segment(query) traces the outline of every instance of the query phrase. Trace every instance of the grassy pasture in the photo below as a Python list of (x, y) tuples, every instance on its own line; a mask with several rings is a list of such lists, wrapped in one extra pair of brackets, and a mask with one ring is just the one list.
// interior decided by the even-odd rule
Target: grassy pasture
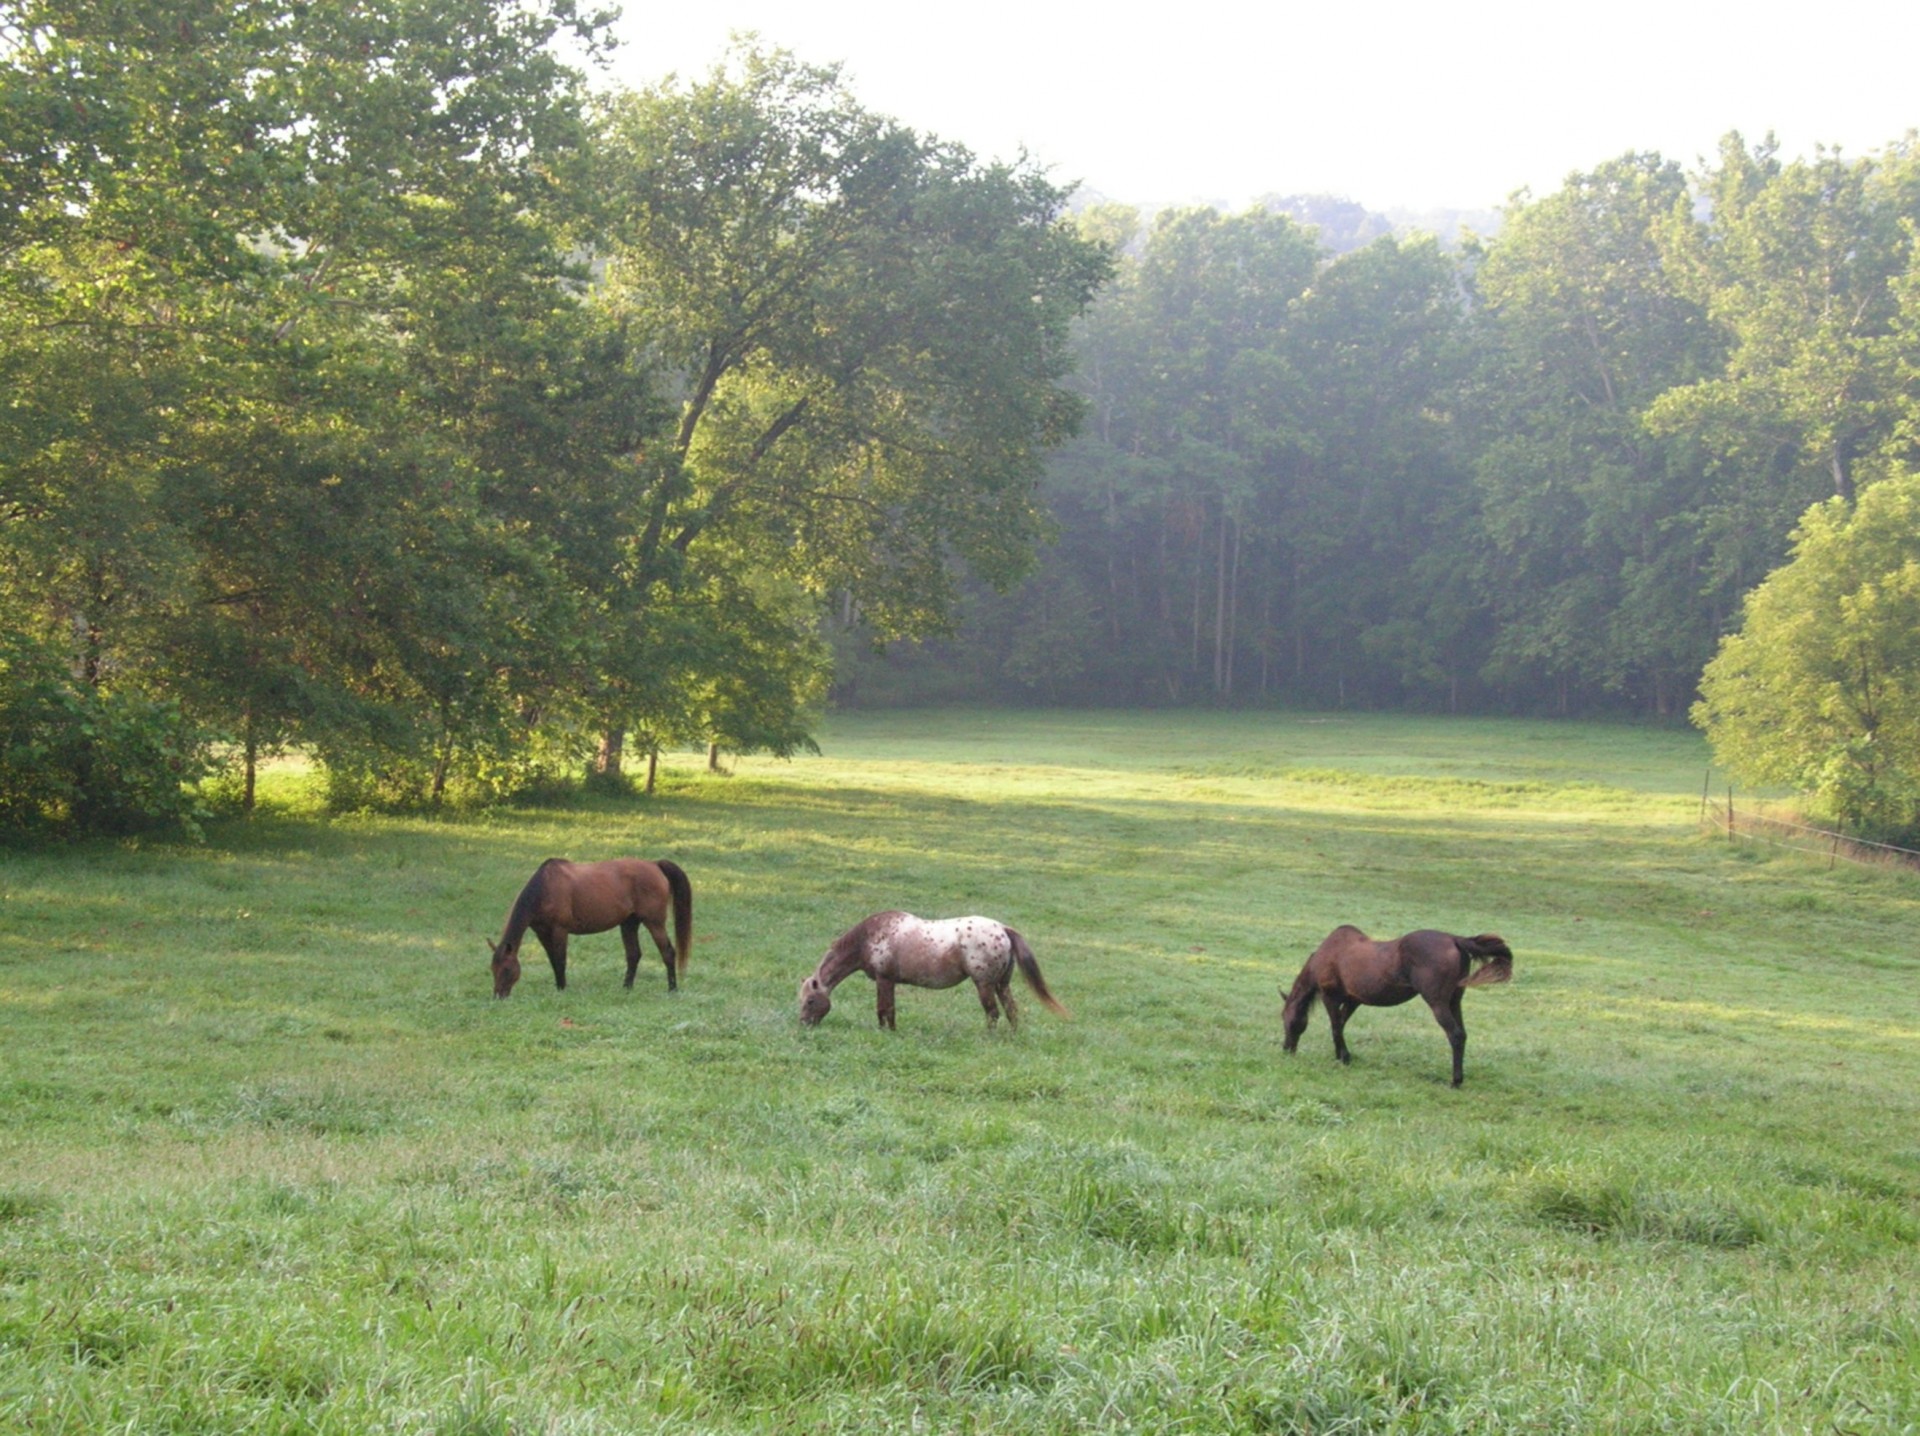
[[(1920, 1430), (1920, 877), (1740, 848), (1695, 832), (1705, 751), (1688, 734), (1546, 723), (1350, 717), (936, 714), (835, 719), (817, 759), (742, 762), (728, 779), (670, 766), (659, 798), (441, 820), (315, 819), (291, 776), (273, 791), (280, 809), (193, 847), (111, 846), (0, 856), (0, 1430), (39, 1432), (1197, 1431), (1894, 1432)], [(677, 858), (695, 882), (697, 939), (682, 992), (669, 1000), (652, 954), (626, 994), (616, 935), (576, 940), (565, 994), (534, 955), (512, 1000), (492, 1001), (483, 943), (540, 857), (632, 853)], [(972, 992), (900, 992), (898, 1034), (875, 1029), (870, 984), (853, 978), (819, 1030), (794, 1021), (795, 987), (839, 929), (880, 907), (997, 914), (1025, 931), (1072, 1022), (1024, 1001), (1021, 1032), (988, 1038)], [(1321, 934), (1343, 920), (1383, 935), (1418, 926), (1503, 933), (1517, 950), (1515, 982), (1467, 995), (1467, 1085), (1448, 1087), (1446, 1042), (1420, 1004), (1357, 1014), (1343, 1070), (1318, 1012), (1296, 1058), (1279, 1054), (1279, 991)]]

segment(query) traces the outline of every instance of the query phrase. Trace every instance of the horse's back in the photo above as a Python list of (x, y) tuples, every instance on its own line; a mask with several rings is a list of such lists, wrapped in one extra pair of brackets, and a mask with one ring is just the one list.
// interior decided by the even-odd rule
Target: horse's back
[(1326, 967), (1337, 963), (1344, 958), (1370, 955), (1383, 945), (1369, 938), (1365, 932), (1352, 924), (1342, 924), (1331, 931), (1319, 944), (1309, 958), (1309, 966)]
[(604, 931), (655, 905), (657, 897), (667, 892), (666, 878), (656, 864), (640, 858), (621, 858), (590, 862), (566, 862), (542, 864), (554, 893), (552, 918), (577, 933)]
[(1377, 941), (1350, 923), (1335, 928), (1312, 954), (1307, 969), (1311, 981), (1324, 990), (1338, 990), (1357, 1001), (1371, 1005), (1394, 1005), (1412, 996), (1414, 989), (1408, 971), (1407, 938)]
[(979, 915), (929, 920), (907, 913), (875, 915), (895, 919), (882, 931), (874, 933), (870, 946), (876, 967), (884, 968), (895, 980), (918, 986), (948, 987), (965, 979), (995, 981), (1009, 970), (1013, 962), (1012, 943), (1002, 922)]

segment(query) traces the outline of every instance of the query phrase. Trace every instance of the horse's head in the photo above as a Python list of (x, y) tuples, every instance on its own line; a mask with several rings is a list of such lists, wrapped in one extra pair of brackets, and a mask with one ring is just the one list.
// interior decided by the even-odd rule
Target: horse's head
[(485, 940), (492, 954), (491, 964), (494, 983), (494, 995), (498, 1000), (509, 996), (521, 973), (517, 942), (496, 944), (489, 940)]
[(800, 1017), (803, 1023), (810, 1026), (818, 1024), (830, 1010), (831, 1002), (828, 988), (817, 976), (811, 975), (800, 984)]

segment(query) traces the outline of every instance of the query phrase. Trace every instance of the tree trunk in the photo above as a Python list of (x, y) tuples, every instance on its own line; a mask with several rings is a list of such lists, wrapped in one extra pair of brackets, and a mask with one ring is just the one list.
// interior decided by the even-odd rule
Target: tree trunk
[(1226, 695), (1231, 696), (1234, 688), (1234, 670), (1237, 642), (1238, 588), (1243, 532), (1237, 522), (1232, 526), (1232, 553), (1228, 576), (1224, 674)]
[(1191, 612), (1189, 669), (1197, 678), (1203, 619), (1204, 567), (1204, 528), (1196, 525), (1196, 536), (1193, 560), (1193, 586)]
[(448, 738), (443, 743), (436, 759), (430, 791), (430, 802), (432, 806), (438, 807), (443, 798), (449, 772), (453, 745), (452, 739)]
[(709, 772), (718, 773), (722, 771), (720, 764), (720, 743), (716, 740), (711, 740), (708, 745), (707, 768)]
[(1226, 505), (1223, 501), (1216, 547), (1216, 556), (1213, 673), (1215, 695), (1223, 695), (1229, 686), (1226, 674), (1226, 659), (1228, 536), (1229, 517)]
[(604, 732), (590, 768), (590, 777), (597, 783), (617, 785), (622, 775), (625, 740), (625, 728), (611, 725)]
[(255, 807), (258, 754), (258, 744), (253, 715), (249, 704), (245, 711), (243, 723), (243, 795), (242, 812), (250, 816)]
[(655, 792), (659, 749), (657, 743), (649, 745), (645, 789), (646, 794), (651, 795)]

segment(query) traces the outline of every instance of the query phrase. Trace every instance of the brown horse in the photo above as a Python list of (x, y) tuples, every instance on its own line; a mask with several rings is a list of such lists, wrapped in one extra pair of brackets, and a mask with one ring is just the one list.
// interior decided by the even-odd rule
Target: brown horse
[[(1466, 987), (1506, 982), (1512, 977), (1513, 953), (1497, 934), (1462, 937), (1424, 929), (1390, 941), (1373, 941), (1353, 925), (1341, 925), (1319, 944), (1294, 982), (1283, 1009), (1284, 1051), (1292, 1054), (1306, 1028), (1315, 997), (1325, 997), (1337, 1059), (1344, 1064), (1352, 1060), (1344, 1039), (1344, 1025), (1358, 1005), (1394, 1006), (1421, 995), (1450, 1040), (1452, 1052), (1452, 1086), (1461, 1086), (1466, 1035), (1461, 1015), (1461, 998)], [(1484, 965), (1468, 973), (1472, 960), (1481, 960)]]
[(1041, 1003), (1062, 1016), (1068, 1015), (1047, 988), (1031, 950), (1021, 934), (999, 922), (979, 915), (931, 922), (897, 910), (870, 915), (835, 940), (813, 974), (800, 986), (800, 1016), (804, 1024), (817, 1025), (831, 1008), (830, 992), (838, 983), (858, 970), (876, 981), (878, 1024), (887, 1029), (895, 1028), (895, 985), (900, 983), (927, 988), (948, 988), (970, 979), (974, 982), (991, 1031), (1003, 1009), (1010, 1028), (1017, 1027), (1017, 1013), (1009, 984), (1016, 965)]
[[(519, 951), (525, 931), (531, 929), (548, 955), (557, 988), (565, 989), (568, 936), (620, 929), (628, 962), (624, 987), (631, 989), (640, 960), (638, 930), (645, 925), (665, 964), (669, 991), (677, 990), (677, 973), (689, 960), (692, 937), (692, 891), (685, 873), (675, 862), (623, 858), (589, 864), (551, 858), (542, 863), (522, 889), (509, 912), (500, 943), (490, 943), (495, 998), (507, 998), (521, 973)], [(670, 942), (664, 921), (671, 905), (675, 936)]]

